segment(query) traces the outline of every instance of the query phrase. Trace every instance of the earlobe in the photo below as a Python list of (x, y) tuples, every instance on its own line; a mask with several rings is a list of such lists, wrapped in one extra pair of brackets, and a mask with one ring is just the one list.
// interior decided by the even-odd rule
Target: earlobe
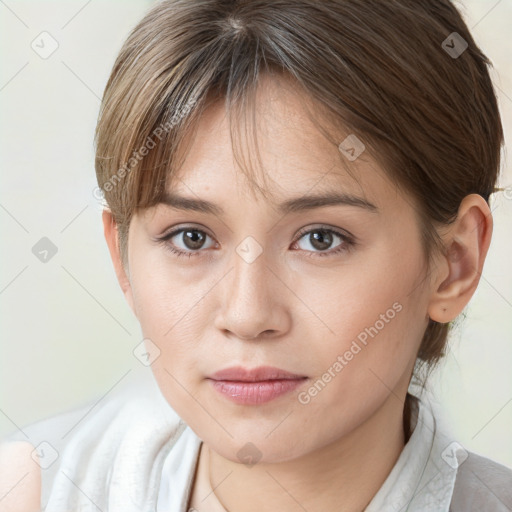
[(432, 294), (428, 310), (429, 317), (433, 320), (440, 323), (448, 323), (460, 314), (471, 298), (478, 285), (491, 239), (493, 222), (492, 215), (487, 203), (482, 196), (475, 194), (469, 194), (461, 203), (456, 220), (450, 226), (448, 232), (444, 236), (446, 253), (440, 257), (442, 261), (439, 267), (445, 271), (440, 272)]
[(102, 217), (104, 229), (104, 234), (116, 274), (119, 283), (123, 293), (133, 313), (137, 316), (133, 299), (133, 295), (130, 280), (123, 263), (119, 243), (119, 236), (117, 224), (109, 210), (105, 209), (102, 214)]

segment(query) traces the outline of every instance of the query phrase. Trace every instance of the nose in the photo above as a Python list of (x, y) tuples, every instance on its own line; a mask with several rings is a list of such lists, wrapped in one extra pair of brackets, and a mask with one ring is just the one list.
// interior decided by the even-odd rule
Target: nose
[(235, 252), (232, 262), (231, 271), (219, 284), (221, 288), (221, 301), (215, 323), (216, 328), (233, 337), (243, 340), (254, 340), (260, 338), (278, 337), (284, 334), (290, 328), (291, 320), (290, 313), (286, 302), (290, 292), (276, 272), (267, 265), (267, 259), (264, 252), (251, 262), (246, 261)]

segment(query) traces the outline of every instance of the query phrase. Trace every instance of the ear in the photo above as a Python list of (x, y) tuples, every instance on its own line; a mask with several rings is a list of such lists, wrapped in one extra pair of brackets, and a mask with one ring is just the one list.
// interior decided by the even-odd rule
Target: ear
[(445, 243), (446, 253), (441, 258), (436, 268), (440, 269), (435, 284), (434, 290), (429, 304), (428, 313), (431, 319), (440, 323), (448, 323), (459, 315), (471, 298), (479, 282), (492, 235), (493, 221), (491, 212), (487, 203), (483, 197), (477, 194), (470, 194), (463, 199), (459, 208), (456, 220), (449, 226), (448, 230), (442, 237)]
[(119, 236), (117, 224), (109, 210), (104, 209), (102, 215), (104, 230), (104, 234), (109, 250), (117, 278), (124, 295), (133, 313), (137, 316), (136, 310), (134, 304), (133, 295), (130, 281), (122, 260), (119, 243)]

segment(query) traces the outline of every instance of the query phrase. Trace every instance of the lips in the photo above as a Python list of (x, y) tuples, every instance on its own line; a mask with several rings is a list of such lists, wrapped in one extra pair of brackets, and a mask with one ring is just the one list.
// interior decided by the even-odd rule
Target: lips
[(294, 380), (308, 378), (305, 376), (292, 373), (275, 367), (267, 366), (261, 366), (253, 369), (249, 369), (240, 366), (232, 367), (221, 370), (207, 378), (218, 381), (254, 382), (274, 380)]
[(261, 405), (288, 394), (292, 391), (303, 385), (303, 381), (307, 380), (308, 377), (283, 370), (275, 367), (265, 366), (249, 369), (238, 366), (224, 369), (213, 374), (208, 379), (213, 389), (229, 400), (240, 405)]

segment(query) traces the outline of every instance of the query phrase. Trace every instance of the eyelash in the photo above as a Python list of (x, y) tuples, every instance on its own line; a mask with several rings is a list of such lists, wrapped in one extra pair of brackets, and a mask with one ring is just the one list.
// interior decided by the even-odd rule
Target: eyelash
[[(336, 249), (329, 251), (322, 251), (318, 252), (310, 251), (305, 251), (308, 253), (307, 257), (319, 257), (334, 256), (348, 251), (356, 245), (356, 243), (352, 237), (335, 229), (321, 226), (314, 228), (300, 231), (296, 239), (293, 244), (297, 243), (304, 235), (320, 231), (334, 234), (340, 238), (343, 242)], [(193, 256), (197, 256), (201, 255), (202, 250), (190, 251), (183, 251), (175, 248), (168, 242), (175, 236), (185, 231), (195, 231), (203, 234), (209, 236), (206, 232), (197, 228), (191, 226), (189, 227), (183, 227), (173, 231), (157, 239), (157, 242), (162, 244), (172, 253), (179, 257), (184, 256), (189, 258)]]

